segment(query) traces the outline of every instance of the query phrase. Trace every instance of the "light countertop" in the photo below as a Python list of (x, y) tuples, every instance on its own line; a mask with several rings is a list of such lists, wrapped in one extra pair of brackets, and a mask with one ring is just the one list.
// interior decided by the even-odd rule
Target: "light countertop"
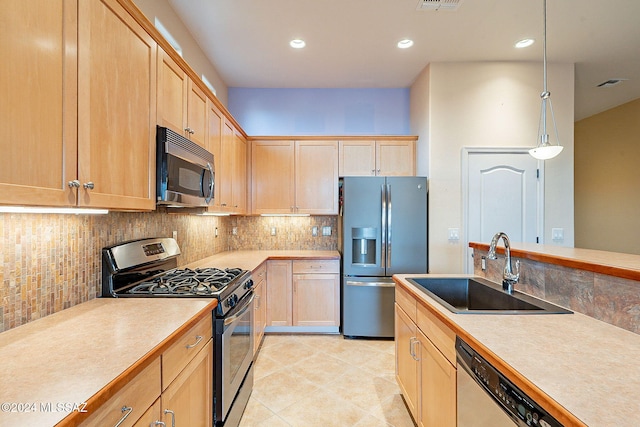
[(578, 313), (554, 315), (479, 315), (451, 313), (408, 281), (407, 277), (444, 277), (448, 275), (394, 275), (397, 284), (408, 291), (458, 335), (478, 351), (555, 416), (568, 412), (590, 427), (631, 426), (640, 425), (640, 336), (633, 333)]
[[(98, 298), (7, 331), (0, 334), (0, 426), (52, 426), (61, 421), (65, 425), (75, 425), (74, 415), (67, 412), (46, 412), (41, 409), (49, 403), (56, 407), (57, 403), (80, 404), (88, 400), (97, 401), (104, 400), (121, 388), (127, 379), (141, 371), (173, 343), (177, 337), (206, 316), (210, 316), (217, 302), (209, 298)], [(188, 267), (233, 267), (254, 270), (268, 259), (340, 259), (338, 251), (239, 251), (220, 253), (188, 265)]]

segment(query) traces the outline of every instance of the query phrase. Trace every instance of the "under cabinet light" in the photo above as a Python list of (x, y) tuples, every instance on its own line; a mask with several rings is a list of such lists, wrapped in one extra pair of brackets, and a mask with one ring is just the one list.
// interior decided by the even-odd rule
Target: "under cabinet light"
[(73, 214), (77, 215), (86, 214), (108, 214), (109, 211), (105, 209), (72, 208), (41, 207), (8, 206), (7, 206), (0, 206), (0, 213), (14, 213), (37, 214)]
[(259, 216), (266, 217), (307, 217), (311, 215), (309, 214), (262, 214)]

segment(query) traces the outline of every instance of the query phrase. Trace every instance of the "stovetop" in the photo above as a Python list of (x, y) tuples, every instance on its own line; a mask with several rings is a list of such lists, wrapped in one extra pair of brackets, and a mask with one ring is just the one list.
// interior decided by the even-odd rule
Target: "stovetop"
[(246, 295), (250, 293), (253, 285), (250, 272), (239, 268), (202, 268), (192, 269), (186, 268), (178, 269), (176, 259), (180, 252), (177, 242), (170, 238), (158, 238), (132, 241), (104, 248), (102, 252), (102, 297), (161, 297), (184, 298), (217, 298), (219, 302), (216, 314), (222, 316), (233, 307)]

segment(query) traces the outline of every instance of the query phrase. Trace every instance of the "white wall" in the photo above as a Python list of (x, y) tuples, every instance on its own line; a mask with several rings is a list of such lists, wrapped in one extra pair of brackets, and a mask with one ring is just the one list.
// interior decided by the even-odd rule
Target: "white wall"
[[(463, 272), (465, 248), (462, 243), (448, 243), (447, 228), (460, 228), (461, 242), (465, 242), (462, 216), (461, 169), (462, 148), (466, 146), (485, 147), (523, 147), (535, 145), (540, 111), (540, 94), (542, 87), (542, 66), (537, 63), (432, 63), (416, 80), (411, 88), (411, 130), (420, 134), (419, 147), (418, 174), (429, 174), (429, 244), (430, 270), (437, 273), (448, 272)], [(564, 228), (564, 245), (573, 246), (574, 239), (573, 198), (573, 128), (574, 64), (551, 64), (549, 68), (549, 85), (561, 141), (565, 149), (559, 157), (545, 162), (545, 243), (552, 243), (551, 228)]]
[(216, 96), (221, 103), (226, 106), (228, 105), (228, 89), (226, 84), (220, 77), (218, 72), (205, 55), (187, 28), (170, 5), (167, 0), (133, 0), (136, 5), (154, 25), (156, 17), (178, 42), (182, 49), (182, 55), (185, 60), (199, 76), (204, 74), (209, 81), (214, 87), (216, 91)]

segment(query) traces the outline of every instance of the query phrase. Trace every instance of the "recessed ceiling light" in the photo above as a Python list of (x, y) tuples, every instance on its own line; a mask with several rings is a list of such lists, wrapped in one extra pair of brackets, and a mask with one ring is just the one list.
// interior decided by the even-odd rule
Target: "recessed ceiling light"
[(533, 39), (523, 39), (514, 44), (516, 48), (525, 48), (531, 46), (536, 41)]
[(306, 45), (305, 41), (301, 39), (293, 39), (295, 40), (291, 40), (289, 44), (290, 44), (291, 47), (298, 49), (304, 48)]
[(410, 47), (413, 46), (414, 42), (412, 40), (408, 39), (403, 39), (397, 43), (398, 48), (405, 49)]

